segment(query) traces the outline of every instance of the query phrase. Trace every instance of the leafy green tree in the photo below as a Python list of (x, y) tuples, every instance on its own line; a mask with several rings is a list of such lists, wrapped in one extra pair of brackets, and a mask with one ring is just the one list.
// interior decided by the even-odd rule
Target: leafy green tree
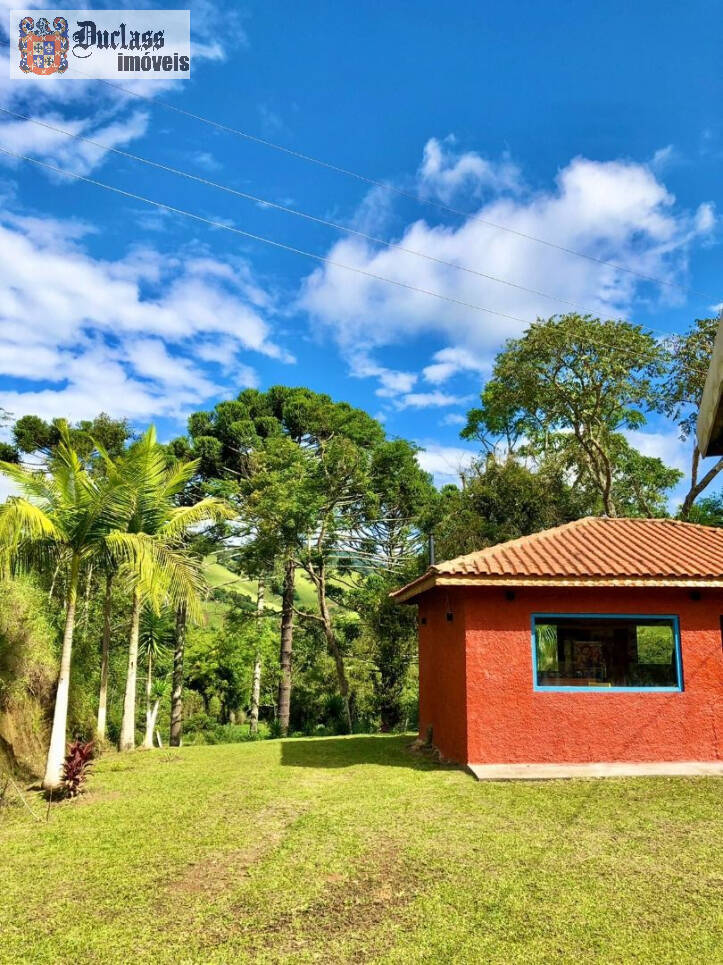
[(559, 525), (590, 513), (592, 495), (566, 482), (564, 470), (549, 462), (536, 471), (515, 457), (499, 458), (489, 454), (466, 473), (464, 489), (448, 485), (442, 490), (428, 526), (433, 527), (437, 559), (449, 559), (498, 543)]
[(402, 697), (417, 648), (416, 614), (414, 608), (401, 606), (391, 599), (389, 594), (405, 582), (419, 576), (423, 566), (420, 560), (394, 572), (379, 569), (370, 573), (349, 595), (350, 602), (358, 613), (364, 631), (363, 642), (373, 666), (372, 682), (374, 694), (374, 707), (379, 716), (382, 732), (388, 732), (399, 726), (402, 719)]
[(569, 314), (534, 323), (519, 339), (509, 340), (494, 362), (493, 374), (481, 394), (481, 406), (470, 411), (462, 437), (479, 439), (488, 449), (503, 439), (509, 451), (521, 450), (542, 459), (562, 434), (567, 460), (575, 466), (579, 480), (598, 492), (604, 513), (613, 517), (619, 513), (615, 498), (616, 458), (622, 451), (622, 430), (639, 428), (646, 422), (645, 413), (659, 405), (658, 381), (666, 372), (666, 352), (648, 331), (625, 321), (603, 320), (586, 315)]
[(189, 632), (186, 654), (186, 675), (188, 687), (202, 696), (207, 716), (215, 703), (219, 706), (222, 723), (229, 723), (239, 709), (248, 706), (252, 681), (252, 664), (258, 629), (252, 615), (248, 614), (246, 622), (224, 621), (220, 627), (195, 627)]
[[(419, 469), (414, 448), (402, 441), (386, 441), (382, 427), (365, 412), (305, 388), (274, 386), (265, 393), (244, 390), (235, 401), (220, 403), (212, 412), (196, 413), (189, 421), (190, 446), (182, 441), (175, 443), (175, 452), (191, 452), (199, 459), (200, 473), (210, 491), (222, 493), (237, 504), (242, 525), (235, 535), (244, 539), (245, 572), (257, 577), (283, 570), (278, 711), (279, 732), (286, 733), (289, 727), (294, 617), (318, 629), (333, 661), (347, 729), (351, 728), (352, 695), (346, 665), (353, 639), (340, 615), (348, 605), (343, 593), (356, 587), (358, 578), (382, 566), (393, 570), (419, 551), (420, 534), (413, 518), (423, 500), (432, 498), (430, 478)], [(304, 570), (315, 590), (316, 608), (300, 607), (294, 603), (297, 570)]]
[(691, 506), (688, 517), (688, 521), (702, 525), (723, 527), (723, 492), (719, 492), (715, 494), (699, 500)]
[(10, 463), (0, 463), (0, 470), (20, 488), (22, 496), (10, 497), (0, 509), (0, 547), (5, 558), (20, 567), (31, 567), (46, 570), (59, 564), (67, 570), (66, 610), (62, 649), (50, 742), (43, 784), (50, 791), (60, 785), (65, 750), (70, 676), (80, 568), (108, 555), (112, 533), (125, 524), (128, 512), (127, 491), (115, 475), (94, 476), (84, 468), (78, 455), (72, 447), (65, 427), (60, 424), (60, 440), (50, 455), (47, 470), (34, 472)]
[(701, 475), (700, 454), (695, 438), (696, 422), (719, 323), (719, 318), (696, 319), (689, 330), (682, 335), (673, 336), (667, 341), (671, 356), (671, 365), (661, 389), (662, 394), (661, 409), (677, 423), (681, 440), (694, 439), (691, 456), (691, 465), (689, 487), (680, 510), (680, 519), (692, 519), (691, 510), (697, 498), (710, 486), (723, 470), (723, 458), (719, 459)]
[(296, 513), (300, 508), (297, 498), (296, 476), (297, 450), (289, 439), (284, 440), (284, 390), (276, 388), (264, 393), (250, 389), (242, 391), (237, 399), (219, 403), (212, 411), (193, 413), (188, 425), (190, 439), (175, 440), (171, 447), (177, 455), (193, 455), (198, 462), (199, 476), (210, 490), (240, 508), (246, 506), (247, 490), (245, 486), (251, 474), (255, 454), (265, 450), (266, 468), (263, 489), (268, 498), (259, 498), (253, 511), (248, 513), (244, 507), (246, 539), (253, 541), (254, 573), (270, 572), (281, 564), (284, 572), (284, 587), (282, 598), (280, 657), (282, 672), (279, 687), (278, 708), (281, 732), (288, 731), (294, 620), (293, 606), (296, 568), (292, 550), (297, 534)]
[(439, 500), (430, 476), (418, 465), (416, 446), (398, 439), (379, 442), (371, 452), (369, 485), (373, 500), (366, 504), (366, 511), (355, 520), (351, 531), (343, 535), (341, 543), (348, 555), (348, 560), (338, 556), (337, 569), (345, 575), (345, 563), (356, 578), (347, 588), (344, 603), (356, 611), (363, 627), (362, 641), (374, 667), (372, 678), (375, 709), (384, 731), (397, 727), (402, 719), (402, 698), (416, 646), (416, 619), (412, 609), (396, 606), (389, 597), (391, 590), (419, 575), (424, 566), (425, 536), (432, 523)]

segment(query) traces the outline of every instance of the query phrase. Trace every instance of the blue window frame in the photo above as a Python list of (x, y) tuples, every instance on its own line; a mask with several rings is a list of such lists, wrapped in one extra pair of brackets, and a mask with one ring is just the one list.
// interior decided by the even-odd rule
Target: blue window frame
[(679, 621), (676, 615), (642, 614), (536, 613), (532, 615), (532, 642), (533, 690), (540, 691), (611, 693), (616, 692), (681, 692), (683, 687)]

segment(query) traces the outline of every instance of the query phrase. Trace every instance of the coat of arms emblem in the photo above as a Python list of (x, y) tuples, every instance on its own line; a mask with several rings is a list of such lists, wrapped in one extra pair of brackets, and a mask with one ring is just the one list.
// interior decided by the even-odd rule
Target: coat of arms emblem
[(67, 52), (69, 48), (68, 31), (68, 21), (62, 17), (54, 17), (52, 30), (47, 18), (41, 17), (36, 21), (28, 15), (20, 21), (19, 31), (20, 69), (26, 73), (33, 73), (39, 75), (46, 75), (65, 72), (68, 67)]

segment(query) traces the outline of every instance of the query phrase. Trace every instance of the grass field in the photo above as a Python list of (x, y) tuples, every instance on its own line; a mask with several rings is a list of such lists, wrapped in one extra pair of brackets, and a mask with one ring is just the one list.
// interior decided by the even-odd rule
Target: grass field
[(500, 962), (723, 962), (723, 784), (717, 779), (624, 779), (530, 783), (476, 783), (462, 771), (438, 766), (407, 751), (410, 738), (378, 736), (194, 747), (106, 756), (97, 766), (85, 799), (53, 806), (47, 825), (43, 800), (31, 794), (28, 802), (43, 820), (35, 822), (19, 804), (0, 811), (0, 962)]
[[(213, 554), (204, 559), (203, 570), (205, 578), (212, 589), (221, 587), (246, 597), (255, 605), (258, 587), (257, 581), (239, 576), (217, 561)], [(315, 588), (306, 573), (297, 568), (295, 582), (295, 601), (297, 606), (314, 611), (317, 605)], [(213, 625), (220, 623), (227, 608), (225, 603), (208, 599), (204, 605), (208, 621)], [(281, 611), (281, 597), (267, 590), (265, 598), (266, 607)], [(334, 608), (334, 602), (330, 600), (330, 606)]]
[[(258, 587), (257, 581), (244, 578), (234, 573), (216, 560), (215, 556), (211, 555), (204, 560), (203, 569), (205, 578), (212, 589), (221, 588), (246, 597), (255, 605)], [(315, 590), (306, 574), (301, 571), (297, 571), (295, 583), (296, 604), (306, 609), (314, 609), (316, 602)], [(212, 625), (219, 625), (227, 608), (225, 603), (208, 599), (204, 605), (207, 620)], [(266, 606), (280, 611), (281, 601), (280, 596), (267, 591), (265, 599)]]

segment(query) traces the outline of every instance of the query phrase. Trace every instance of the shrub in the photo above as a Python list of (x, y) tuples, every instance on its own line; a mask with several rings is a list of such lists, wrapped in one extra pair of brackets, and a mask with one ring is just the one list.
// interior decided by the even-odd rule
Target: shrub
[(84, 742), (77, 740), (70, 744), (63, 766), (62, 786), (65, 797), (75, 797), (82, 793), (88, 774), (93, 762), (94, 746), (94, 741)]
[(57, 671), (57, 629), (52, 614), (48, 612), (47, 595), (28, 578), (0, 580), (0, 769), (28, 777), (42, 775), (49, 736)]

